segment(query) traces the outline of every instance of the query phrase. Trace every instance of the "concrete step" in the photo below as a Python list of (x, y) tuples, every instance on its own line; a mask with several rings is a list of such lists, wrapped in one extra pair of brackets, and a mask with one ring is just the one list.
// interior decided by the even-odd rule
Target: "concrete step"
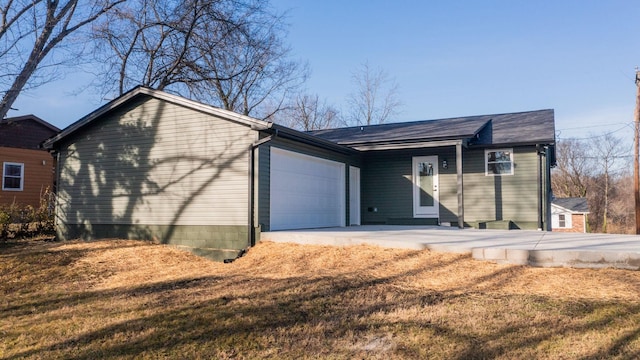
[(518, 230), (499, 230), (461, 229), (437, 226), (406, 226), (373, 225), (338, 228), (262, 232), (262, 240), (278, 242), (341, 246), (365, 244), (391, 248), (399, 248), (420, 250), (425, 249), (442, 252), (469, 253), (474, 259), (502, 263), (543, 267), (614, 268), (640, 270), (640, 236), (632, 235), (551, 233), (553, 232)]

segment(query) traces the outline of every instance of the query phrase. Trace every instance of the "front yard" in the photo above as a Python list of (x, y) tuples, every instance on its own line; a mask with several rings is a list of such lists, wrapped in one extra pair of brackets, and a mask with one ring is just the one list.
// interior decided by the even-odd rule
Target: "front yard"
[(640, 272), (617, 270), (544, 269), (477, 262), (463, 255), (357, 246), (347, 248), (261, 243), (232, 264), (215, 263), (167, 246), (123, 240), (89, 242), (11, 241), (0, 245), (0, 359), (44, 358), (107, 359), (132, 358), (269, 358), (286, 359), (313, 358), (446, 359), (527, 358), (550, 359), (628, 359), (640, 357)]

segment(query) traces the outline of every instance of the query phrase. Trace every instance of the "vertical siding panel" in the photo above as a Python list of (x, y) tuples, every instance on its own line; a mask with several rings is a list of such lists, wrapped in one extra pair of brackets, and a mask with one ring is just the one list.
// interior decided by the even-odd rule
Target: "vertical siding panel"
[[(450, 146), (452, 147), (439, 148), (437, 152), (439, 165), (439, 189), (440, 211), (440, 218), (441, 222), (458, 222), (457, 214), (458, 210), (457, 186), (456, 157), (455, 146)], [(447, 161), (447, 169), (442, 168), (443, 159)]]
[(362, 174), (361, 184), (362, 188), (362, 201), (363, 207), (362, 218), (364, 223), (385, 223), (394, 218), (412, 218), (412, 171), (411, 156), (406, 154), (376, 153), (365, 156), (365, 165)]
[(485, 176), (484, 155), (484, 149), (477, 149), (475, 150), (463, 150), (463, 187), (465, 214), (465, 221), (484, 221), (495, 220), (496, 207), (495, 206), (495, 188), (494, 177), (489, 176)]

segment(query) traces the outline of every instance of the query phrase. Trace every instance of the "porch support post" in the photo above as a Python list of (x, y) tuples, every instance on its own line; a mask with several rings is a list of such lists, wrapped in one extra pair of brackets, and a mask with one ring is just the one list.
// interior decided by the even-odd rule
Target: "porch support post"
[(458, 227), (463, 230), (464, 226), (464, 220), (463, 187), (463, 174), (462, 151), (462, 142), (458, 141), (456, 144), (456, 160), (457, 182), (457, 190), (458, 210), (457, 214), (458, 220)]

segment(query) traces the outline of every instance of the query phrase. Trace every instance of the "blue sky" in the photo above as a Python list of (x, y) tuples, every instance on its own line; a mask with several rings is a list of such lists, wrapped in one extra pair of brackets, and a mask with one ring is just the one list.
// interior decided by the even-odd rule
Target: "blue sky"
[[(346, 110), (345, 99), (352, 90), (351, 75), (364, 62), (375, 68), (384, 69), (399, 84), (399, 96), (404, 105), (394, 121), (422, 120), (460, 116), (511, 112), (555, 108), (558, 138), (583, 137), (610, 132), (627, 140), (631, 139), (635, 97), (634, 70), (640, 63), (640, 1), (546, 1), (403, 1), (271, 0), (278, 11), (288, 10), (289, 34), (288, 39), (295, 57), (308, 63), (313, 73), (306, 86), (308, 92), (318, 95), (337, 107)], [(33, 113), (63, 128), (105, 102), (86, 92), (76, 95), (69, 94), (88, 78), (80, 74), (71, 74), (64, 79), (39, 90), (22, 96), (15, 105), (20, 111), (9, 115)]]

